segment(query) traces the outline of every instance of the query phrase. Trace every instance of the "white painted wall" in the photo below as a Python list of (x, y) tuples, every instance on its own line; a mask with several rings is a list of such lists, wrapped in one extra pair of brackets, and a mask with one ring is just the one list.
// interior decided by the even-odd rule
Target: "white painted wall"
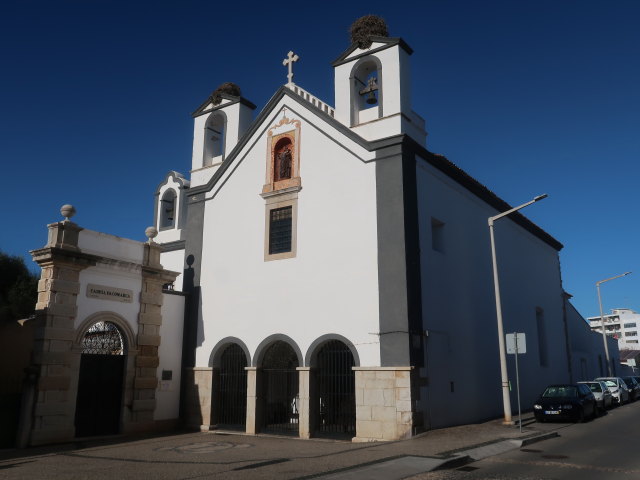
[[(95, 267), (90, 267), (80, 272), (80, 292), (77, 299), (78, 312), (73, 326), (77, 329), (89, 316), (99, 312), (113, 312), (126, 319), (133, 333), (137, 333), (138, 326), (137, 322), (140, 305), (139, 301), (141, 288), (141, 282), (140, 271), (122, 271), (103, 264), (99, 264)], [(118, 288), (132, 290), (133, 302), (128, 303), (111, 300), (92, 298), (87, 296), (87, 284), (95, 284)]]
[[(156, 408), (154, 415), (154, 420), (177, 419), (179, 414), (180, 396), (181, 362), (183, 330), (184, 301), (185, 297), (181, 295), (164, 293), (163, 297), (162, 314), (162, 324), (160, 328), (161, 342), (158, 352), (160, 361), (157, 372), (159, 382), (156, 394)], [(166, 381), (162, 380), (162, 370), (172, 370), (172, 381)]]
[(79, 232), (78, 246), (83, 252), (138, 263), (142, 262), (144, 252), (142, 243), (140, 242), (108, 234), (85, 229)]
[[(343, 335), (356, 345), (363, 366), (380, 365), (378, 337), (369, 333), (379, 331), (378, 304), (375, 164), (357, 160), (346, 148), (365, 159), (371, 159), (373, 155), (335, 131), (328, 133), (345, 144), (340, 146), (317, 129), (331, 130), (313, 113), (293, 101), (285, 115), (301, 119), (300, 169), (303, 189), (299, 192), (297, 231), (297, 257), (290, 259), (264, 262), (265, 228), (265, 201), (260, 195), (265, 177), (267, 142), (266, 130), (282, 118), (280, 107), (289, 100), (286, 96), (266, 123), (247, 144), (233, 168), (224, 173), (228, 178), (218, 184), (223, 186), (209, 193), (205, 211), (201, 278), (203, 319), (198, 333), (197, 366), (207, 366), (212, 349), (220, 339), (231, 336), (243, 339), (253, 356), (260, 342), (275, 333), (285, 333), (294, 339), (304, 355), (312, 341), (325, 334), (332, 333)], [(311, 124), (294, 113), (299, 111)]]
[[(113, 259), (140, 264), (143, 258), (143, 243), (85, 229), (80, 231), (78, 245), (82, 252), (91, 254), (106, 258), (106, 260), (81, 271), (79, 276), (80, 290), (77, 299), (78, 310), (75, 323), (76, 328), (90, 316), (98, 312), (113, 312), (126, 319), (135, 334), (137, 330), (137, 318), (140, 308), (139, 300), (141, 288), (140, 266), (125, 264), (119, 264), (108, 259)], [(92, 298), (87, 296), (87, 284), (95, 284), (131, 290), (133, 299), (132, 303), (128, 303), (111, 300)]]
[(161, 253), (160, 262), (163, 267), (168, 270), (176, 272), (180, 272), (180, 275), (176, 279), (174, 283), (174, 290), (178, 291), (182, 291), (183, 285), (184, 258), (184, 250), (174, 250), (176, 251), (165, 252)]
[[(567, 302), (567, 311), (570, 341), (572, 353), (572, 374), (575, 381), (589, 380), (602, 376), (607, 376), (607, 371), (603, 341), (600, 333), (592, 332), (585, 320), (569, 302)], [(610, 338), (609, 348), (613, 348), (617, 351), (616, 341)]]
[[(421, 393), (421, 406), (433, 427), (467, 423), (500, 416), (502, 411), (497, 333), (489, 235), (487, 218), (498, 213), (481, 200), (419, 158), (417, 168), (421, 253), (423, 326), (428, 331), (426, 369), (429, 384)], [(569, 381), (562, 314), (562, 289), (557, 251), (506, 217), (497, 222), (495, 228), (501, 287), (505, 333), (524, 332), (527, 338), (527, 354), (520, 357), (521, 396), (523, 408), (527, 408), (544, 386), (550, 383)], [(538, 331), (536, 323), (536, 307), (543, 308), (547, 345), (547, 366), (541, 366), (538, 345)], [(431, 217), (444, 223), (444, 252), (433, 251), (431, 240)], [(515, 387), (514, 356), (508, 356), (509, 377)], [(515, 389), (511, 399), (513, 410), (517, 411)], [(454, 381), (454, 392), (450, 391)]]

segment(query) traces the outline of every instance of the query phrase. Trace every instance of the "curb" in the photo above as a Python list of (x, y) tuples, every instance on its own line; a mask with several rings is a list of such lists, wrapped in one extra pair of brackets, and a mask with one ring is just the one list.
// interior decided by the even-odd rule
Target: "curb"
[(469, 448), (463, 451), (458, 452), (455, 456), (445, 461), (432, 470), (454, 469), (480, 460), (512, 450), (560, 436), (556, 431), (545, 433), (531, 437), (522, 439), (510, 439), (474, 448)]
[(552, 438), (555, 438), (560, 436), (557, 431), (548, 432), (543, 434), (528, 438), (522, 439), (519, 446), (526, 446), (542, 441)]

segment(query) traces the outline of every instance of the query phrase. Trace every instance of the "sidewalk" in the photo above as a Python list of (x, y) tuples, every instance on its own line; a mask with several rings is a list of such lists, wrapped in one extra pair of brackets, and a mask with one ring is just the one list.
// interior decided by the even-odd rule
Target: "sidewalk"
[(351, 479), (360, 478), (394, 480), (439, 468), (453, 467), (474, 459), (479, 459), (553, 436), (568, 424), (539, 424), (532, 422), (530, 416), (524, 418), (522, 434), (515, 426), (503, 426), (500, 420), (431, 431), (410, 440), (394, 442), (362, 444), (318, 439), (304, 440), (284, 437), (252, 436), (219, 432), (191, 433), (130, 439), (119, 438), (21, 450), (0, 450), (0, 478), (77, 479), (128, 479), (151, 478), (155, 480), (168, 479), (204, 479), (208, 478), (241, 479)]

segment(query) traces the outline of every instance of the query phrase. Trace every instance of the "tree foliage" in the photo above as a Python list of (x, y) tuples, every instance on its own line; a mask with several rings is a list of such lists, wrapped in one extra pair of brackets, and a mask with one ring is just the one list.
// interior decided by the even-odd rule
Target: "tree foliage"
[(0, 251), (0, 322), (5, 322), (16, 321), (27, 317), (34, 312), (37, 299), (37, 289), (38, 277), (30, 271), (21, 257), (9, 255)]

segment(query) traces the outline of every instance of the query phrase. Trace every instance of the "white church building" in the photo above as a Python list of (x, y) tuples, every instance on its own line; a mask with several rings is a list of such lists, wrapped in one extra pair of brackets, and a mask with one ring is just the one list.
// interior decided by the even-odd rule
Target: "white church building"
[[(334, 107), (310, 94), (292, 80), (297, 55), (287, 55), (288, 81), (254, 117), (255, 106), (232, 84), (222, 85), (194, 113), (193, 155), (189, 174), (169, 172), (156, 190), (155, 231), (149, 229), (150, 243), (139, 243), (80, 231), (81, 244), (70, 245), (61, 261), (79, 255), (92, 262), (72, 284), (53, 285), (70, 291), (78, 308), (65, 310), (75, 365), (65, 369), (70, 384), (51, 383), (53, 390), (71, 386), (70, 394), (54, 395), (65, 407), (41, 407), (35, 411), (63, 415), (66, 437), (78, 435), (76, 369), (83, 355), (81, 346), (96, 318), (115, 327), (126, 341), (120, 351), (128, 360), (115, 430), (139, 430), (137, 421), (165, 423), (172, 419), (202, 430), (220, 429), (295, 435), (303, 438), (325, 436), (367, 441), (403, 439), (429, 429), (501, 417), (502, 398), (488, 218), (512, 207), (441, 155), (428, 151), (424, 120), (412, 110), (410, 64), (412, 50), (402, 39), (375, 35), (352, 44), (332, 63), (335, 77)], [(571, 359), (567, 310), (568, 296), (563, 292), (559, 256), (562, 244), (518, 212), (495, 223), (505, 332), (525, 332), (528, 352), (519, 359), (522, 403), (525, 409), (547, 384), (570, 381)], [(41, 419), (30, 424), (34, 444), (54, 440), (56, 430)], [(120, 289), (132, 293), (134, 301), (126, 304), (88, 296), (89, 284), (111, 297)], [(68, 221), (49, 226), (56, 231), (76, 225)], [(140, 285), (153, 285), (148, 295), (140, 294)], [(37, 357), (62, 362), (62, 356)], [(53, 286), (40, 282), (43, 294)], [(94, 314), (118, 310), (116, 316)], [(48, 259), (44, 250), (33, 257)], [(136, 365), (133, 355), (146, 359)], [(514, 375), (512, 355), (508, 367)]]
[[(425, 121), (411, 109), (410, 47), (400, 38), (373, 37), (370, 46), (351, 45), (333, 64), (335, 79), (335, 108), (309, 94), (290, 77), (252, 122), (252, 104), (240, 96), (219, 93), (208, 98), (194, 113), (194, 139), (190, 181), (172, 171), (158, 189), (156, 209), (157, 240), (165, 249), (160, 262), (171, 271), (188, 270), (179, 288), (192, 292), (184, 343), (192, 354), (188, 368), (188, 421), (203, 428), (236, 426), (250, 432), (292, 432), (303, 437), (343, 432), (361, 441), (404, 438), (426, 429), (497, 416), (501, 412), (497, 337), (487, 218), (511, 207), (447, 160), (426, 150)], [(548, 383), (566, 381), (566, 351), (562, 331), (563, 294), (558, 257), (561, 243), (517, 213), (497, 226), (506, 329), (526, 332), (533, 348), (522, 365), (528, 401)], [(295, 56), (291, 52), (285, 61), (291, 68)]]

